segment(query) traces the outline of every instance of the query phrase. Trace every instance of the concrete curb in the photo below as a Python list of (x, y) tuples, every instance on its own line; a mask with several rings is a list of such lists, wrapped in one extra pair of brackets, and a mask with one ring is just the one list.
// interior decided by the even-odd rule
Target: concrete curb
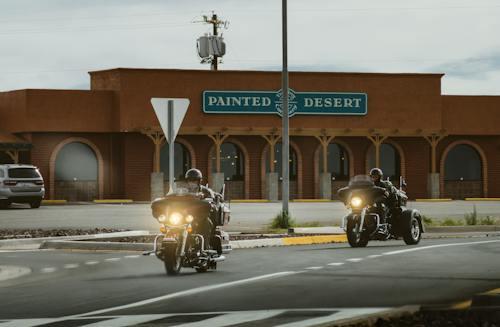
[(447, 202), (454, 201), (450, 198), (442, 198), (438, 199), (415, 199), (415, 202)]
[(31, 269), (27, 268), (28, 267), (14, 266), (0, 266), (0, 282), (3, 281), (20, 277), (32, 273)]
[(150, 235), (150, 231), (142, 231), (132, 231), (122, 232), (108, 233), (88, 235), (64, 236), (58, 237), (34, 238), (24, 239), (14, 239), (0, 240), (0, 250), (20, 250), (39, 249), (43, 243), (49, 241), (78, 240), (101, 239), (105, 239), (121, 237), (144, 236)]
[(44, 205), (63, 205), (67, 204), (67, 200), (42, 200), (41, 204)]
[(69, 241), (56, 240), (52, 241), (47, 241), (40, 245), (40, 249), (72, 250), (103, 251), (151, 251), (153, 248), (153, 243), (138, 243), (116, 242), (104, 242), (82, 241)]
[(129, 199), (108, 199), (104, 200), (94, 200), (93, 202), (96, 204), (130, 204), (134, 202), (133, 200)]
[(416, 305), (409, 305), (401, 307), (390, 309), (385, 310), (385, 311), (362, 315), (356, 317), (344, 319), (328, 323), (318, 325), (315, 327), (333, 327), (350, 326), (356, 324), (366, 324), (370, 326), (375, 326), (375, 323), (380, 319), (389, 319), (401, 317), (405, 315), (412, 315), (420, 310), (420, 306)]
[(436, 227), (429, 226), (425, 226), (426, 232), (433, 233), (456, 233), (479, 232), (495, 232), (500, 231), (500, 226), (494, 225), (474, 225), (472, 226), (434, 226)]
[(500, 198), (465, 198), (465, 201), (500, 201)]

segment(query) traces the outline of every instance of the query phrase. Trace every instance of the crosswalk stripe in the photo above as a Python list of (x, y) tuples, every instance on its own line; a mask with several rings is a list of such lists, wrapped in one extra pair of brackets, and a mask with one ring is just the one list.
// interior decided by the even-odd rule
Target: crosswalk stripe
[(343, 309), (339, 312), (334, 313), (330, 315), (316, 318), (308, 319), (286, 324), (279, 325), (275, 327), (304, 327), (313, 326), (321, 324), (329, 323), (358, 316), (370, 314), (380, 312), (388, 309), (372, 308), (367, 309)]
[(2, 323), (0, 323), (0, 327), (32, 327), (39, 326), (53, 322), (60, 321), (56, 318), (52, 319), (50, 318), (46, 318), (44, 319), (19, 319), (6, 322)]
[(123, 316), (107, 320), (102, 321), (81, 326), (82, 327), (122, 327), (131, 326), (135, 325), (165, 318), (171, 316), (171, 314), (151, 314), (149, 315), (135, 315)]
[(253, 321), (267, 319), (282, 313), (285, 311), (283, 310), (271, 310), (267, 311), (263, 311), (230, 313), (212, 318), (196, 322), (188, 323), (179, 325), (176, 327), (204, 327), (208, 326), (213, 327), (220, 327), (229, 326), (237, 324), (251, 322)]

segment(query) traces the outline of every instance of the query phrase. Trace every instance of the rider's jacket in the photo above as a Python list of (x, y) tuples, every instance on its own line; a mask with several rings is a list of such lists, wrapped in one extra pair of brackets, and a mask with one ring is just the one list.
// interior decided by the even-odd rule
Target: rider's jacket
[(393, 202), (393, 201), (397, 201), (397, 191), (396, 189), (390, 181), (386, 180), (380, 180), (376, 182), (375, 181), (375, 186), (381, 187), (385, 189), (388, 193), (387, 202), (389, 204)]

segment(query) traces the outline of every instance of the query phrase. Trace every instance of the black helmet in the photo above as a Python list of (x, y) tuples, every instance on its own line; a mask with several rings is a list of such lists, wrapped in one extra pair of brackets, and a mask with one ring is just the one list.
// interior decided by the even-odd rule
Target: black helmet
[(370, 171), (370, 176), (380, 176), (378, 177), (382, 178), (383, 174), (382, 170), (379, 168), (372, 168)]
[(186, 172), (185, 177), (186, 180), (196, 180), (201, 181), (202, 177), (202, 175), (201, 171), (195, 168), (191, 168), (193, 169), (190, 169)]

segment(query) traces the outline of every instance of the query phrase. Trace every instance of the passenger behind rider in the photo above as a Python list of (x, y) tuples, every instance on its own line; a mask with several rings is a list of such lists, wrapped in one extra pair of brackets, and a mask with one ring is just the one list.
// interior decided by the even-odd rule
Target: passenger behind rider
[(383, 171), (379, 168), (374, 168), (370, 170), (370, 176), (375, 186), (377, 186), (385, 189), (385, 200), (381, 204), (383, 203), (380, 222), (381, 224), (386, 223), (386, 218), (389, 212), (390, 208), (394, 207), (394, 205), (397, 201), (397, 190), (389, 180), (383, 180)]

